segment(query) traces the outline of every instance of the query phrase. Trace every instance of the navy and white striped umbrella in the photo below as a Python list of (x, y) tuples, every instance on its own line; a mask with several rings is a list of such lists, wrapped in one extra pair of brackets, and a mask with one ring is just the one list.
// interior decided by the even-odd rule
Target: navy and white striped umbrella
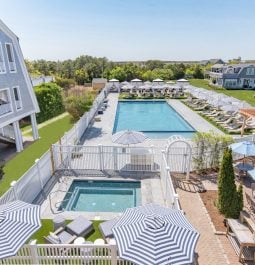
[(14, 256), (17, 252), (29, 238), (35, 232), (41, 227), (40, 216), (40, 206), (36, 205), (29, 204), (21, 201), (15, 201), (8, 204), (0, 205), (0, 259), (6, 258), (12, 256)]
[(180, 210), (174, 210), (169, 208), (165, 208), (154, 204), (147, 204), (149, 205), (127, 209), (112, 229), (119, 250), (119, 254), (121, 258), (131, 261), (138, 265), (167, 265), (182, 265), (189, 264), (193, 262), (195, 247), (200, 234), (195, 230)]

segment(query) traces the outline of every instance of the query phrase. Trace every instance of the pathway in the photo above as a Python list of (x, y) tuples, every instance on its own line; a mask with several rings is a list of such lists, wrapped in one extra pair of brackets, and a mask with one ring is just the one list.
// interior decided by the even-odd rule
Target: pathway
[(200, 233), (200, 237), (197, 244), (196, 251), (198, 254), (198, 261), (199, 265), (224, 265), (229, 263), (222, 248), (216, 235), (214, 234), (213, 229), (210, 223), (204, 207), (199, 197), (199, 193), (192, 193), (177, 189), (179, 196), (181, 206), (185, 213), (188, 219), (199, 232)]
[[(50, 124), (65, 117), (69, 115), (67, 112), (65, 112), (57, 116), (42, 123), (38, 124), (38, 129), (42, 128), (48, 125), (49, 124)], [(22, 134), (26, 135), (27, 134), (31, 133), (32, 132), (32, 128), (30, 126), (30, 128), (23, 131), (22, 130)]]

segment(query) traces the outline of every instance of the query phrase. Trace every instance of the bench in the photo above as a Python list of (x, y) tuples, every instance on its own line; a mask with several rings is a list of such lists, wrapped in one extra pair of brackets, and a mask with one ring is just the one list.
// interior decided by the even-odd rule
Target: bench
[(227, 236), (229, 239), (235, 251), (239, 257), (239, 261), (241, 262), (246, 261), (254, 261), (255, 259), (255, 254), (254, 256), (255, 248), (255, 242), (253, 234), (250, 230), (249, 227), (244, 224), (238, 219), (227, 219)]

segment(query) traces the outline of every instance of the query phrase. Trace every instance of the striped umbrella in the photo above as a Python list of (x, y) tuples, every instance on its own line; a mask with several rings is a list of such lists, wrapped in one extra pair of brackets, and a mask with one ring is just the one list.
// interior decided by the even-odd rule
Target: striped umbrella
[(133, 144), (141, 143), (142, 142), (149, 137), (146, 136), (146, 135), (141, 132), (136, 131), (124, 130), (126, 131), (122, 131), (115, 133), (112, 137), (112, 141), (115, 143), (126, 145)]
[(14, 256), (17, 252), (30, 237), (33, 233), (37, 231), (41, 226), (40, 217), (40, 206), (36, 205), (29, 204), (21, 201), (15, 201), (8, 204), (0, 205), (0, 259), (6, 258), (12, 256)]
[(197, 231), (191, 225), (180, 210), (175, 210), (152, 204), (147, 204), (149, 205), (127, 209), (112, 229), (119, 250), (119, 254), (121, 258), (131, 261), (138, 265), (157, 265), (161, 264), (182, 265), (193, 263), (194, 251), (199, 235)]

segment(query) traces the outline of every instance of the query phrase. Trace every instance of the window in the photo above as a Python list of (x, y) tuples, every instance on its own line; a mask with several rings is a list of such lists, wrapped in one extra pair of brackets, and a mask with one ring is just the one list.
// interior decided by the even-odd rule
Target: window
[(22, 109), (22, 106), (20, 92), (19, 87), (13, 87), (14, 101), (15, 99), (16, 110), (18, 110)]
[(16, 66), (14, 56), (13, 47), (11, 43), (6, 43), (6, 49), (7, 55), (9, 66), (10, 73), (11, 72), (16, 72)]
[(4, 59), (2, 47), (2, 45), (0, 42), (0, 75), (2, 73), (6, 73), (6, 71)]
[(10, 100), (10, 90), (7, 88), (3, 88), (5, 89), (0, 89), (0, 116), (6, 115), (12, 112), (12, 106)]
[(246, 75), (254, 75), (254, 68), (252, 67), (248, 67), (246, 71)]

